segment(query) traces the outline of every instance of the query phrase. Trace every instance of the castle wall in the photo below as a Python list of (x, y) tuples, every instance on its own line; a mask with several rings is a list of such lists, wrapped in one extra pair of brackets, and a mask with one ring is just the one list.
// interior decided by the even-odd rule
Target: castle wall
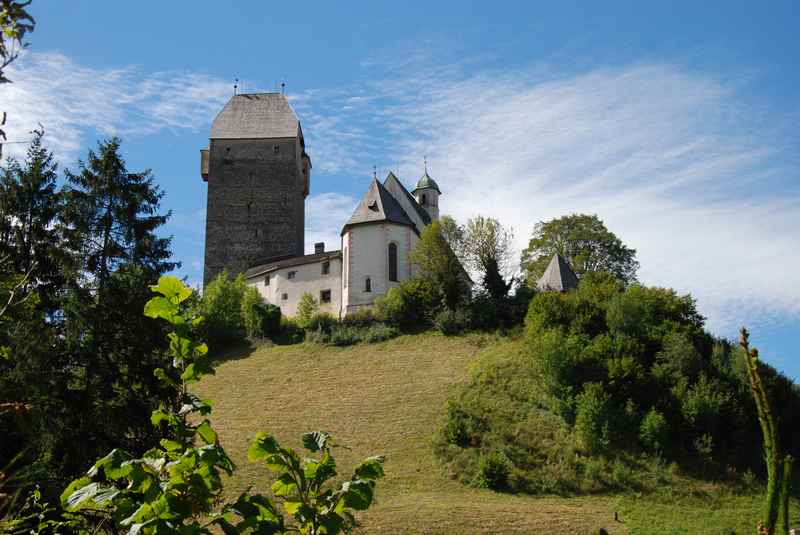
[[(342, 304), (341, 295), (341, 285), (342, 263), (341, 258), (331, 258), (330, 263), (330, 273), (322, 274), (322, 261), (278, 269), (269, 273), (269, 284), (265, 283), (266, 275), (260, 275), (246, 280), (248, 285), (256, 288), (267, 303), (279, 306), (283, 315), (291, 317), (295, 316), (297, 312), (297, 305), (301, 296), (308, 291), (319, 303), (319, 311), (329, 313), (338, 318)], [(321, 303), (321, 294), (323, 290), (331, 290), (331, 303)], [(289, 272), (295, 272), (294, 278), (289, 279)]]
[(223, 268), (234, 274), (242, 272), (259, 261), (278, 256), (291, 255), (296, 256), (304, 254), (304, 203), (310, 171), (304, 164), (299, 138), (282, 138), (278, 139), (211, 139), (208, 151), (208, 182), (204, 284), (210, 282)]

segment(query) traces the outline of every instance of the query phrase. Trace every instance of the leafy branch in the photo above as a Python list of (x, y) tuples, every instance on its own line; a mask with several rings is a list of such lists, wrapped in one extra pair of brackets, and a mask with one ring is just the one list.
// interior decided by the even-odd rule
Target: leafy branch
[(331, 452), (334, 440), (327, 434), (319, 431), (303, 435), (303, 446), (318, 457), (301, 459), (293, 449), (282, 448), (272, 436), (259, 432), (249, 450), (249, 460), (264, 462), (267, 469), (279, 475), (272, 486), (273, 494), (282, 500), (284, 509), (296, 522), (290, 525), (270, 499), (262, 495), (245, 492), (232, 502), (223, 502), (222, 474), (231, 475), (236, 468), (221, 445), (208, 417), (212, 410), (211, 401), (198, 399), (187, 386), (214, 372), (206, 344), (198, 340), (195, 334), (203, 319), (192, 314), (186, 304), (193, 291), (175, 277), (162, 276), (152, 290), (159, 294), (145, 305), (145, 315), (167, 321), (174, 329), (167, 335), (174, 370), (155, 369), (154, 373), (161, 381), (178, 387), (180, 400), (175, 407), (162, 406), (151, 414), (153, 425), (166, 427), (170, 435), (138, 459), (117, 448), (96, 462), (85, 476), (73, 482), (62, 494), (62, 505), (67, 512), (80, 514), (74, 528), (81, 532), (101, 523), (116, 533), (141, 534), (182, 533), (207, 534), (216, 526), (228, 535), (250, 532), (265, 534), (294, 532), (315, 535), (340, 533), (356, 525), (352, 512), (367, 509), (373, 501), (375, 481), (383, 475), (383, 457), (370, 457), (357, 466), (352, 477), (335, 489), (326, 488), (326, 483), (338, 474)]

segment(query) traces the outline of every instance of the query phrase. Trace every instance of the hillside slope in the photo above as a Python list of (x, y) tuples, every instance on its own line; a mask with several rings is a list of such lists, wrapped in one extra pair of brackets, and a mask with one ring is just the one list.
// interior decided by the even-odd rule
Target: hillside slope
[(362, 517), (365, 533), (451, 534), (530, 533), (586, 533), (603, 526), (611, 533), (627, 533), (622, 524), (613, 522), (614, 497), (567, 498), (516, 496), (469, 488), (447, 478), (433, 455), (430, 442), (442, 412), (444, 402), (454, 385), (466, 378), (470, 363), (480, 350), (481, 337), (447, 338), (433, 334), (405, 336), (384, 343), (339, 349), (304, 345), (264, 347), (234, 356), (218, 365), (217, 375), (206, 379), (196, 389), (201, 396), (214, 400), (214, 422), (223, 443), (239, 468), (226, 489), (233, 495), (253, 483), (258, 491), (268, 491), (269, 483), (265, 469), (246, 460), (248, 443), (259, 429), (274, 433), (282, 443), (299, 449), (299, 437), (305, 431), (321, 429), (332, 433), (339, 443), (348, 446), (335, 451), (341, 474), (346, 475), (357, 460), (373, 454), (386, 454), (386, 478), (378, 482), (378, 502)]

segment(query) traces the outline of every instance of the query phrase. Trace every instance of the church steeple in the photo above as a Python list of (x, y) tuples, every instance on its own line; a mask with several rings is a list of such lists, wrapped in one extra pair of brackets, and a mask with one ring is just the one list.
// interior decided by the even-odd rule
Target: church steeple
[(439, 187), (435, 180), (429, 176), (427, 168), (427, 158), (424, 159), (424, 174), (419, 180), (415, 188), (412, 192), (420, 206), (422, 206), (433, 220), (438, 219), (439, 215), (438, 199), (441, 194)]

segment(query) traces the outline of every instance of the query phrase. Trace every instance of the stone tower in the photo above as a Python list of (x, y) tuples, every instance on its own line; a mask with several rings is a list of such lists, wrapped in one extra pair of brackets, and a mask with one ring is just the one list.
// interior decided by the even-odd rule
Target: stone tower
[(424, 174), (419, 180), (415, 188), (412, 192), (420, 206), (427, 212), (432, 220), (439, 219), (439, 207), (438, 202), (441, 192), (436, 182), (428, 174), (426, 165)]
[(201, 176), (208, 185), (205, 244), (204, 285), (225, 269), (233, 275), (243, 272), (249, 267), (270, 258), (299, 256), (304, 254), (304, 201), (309, 192), (311, 161), (305, 150), (303, 135), (299, 121), (285, 96), (279, 93), (234, 95), (213, 121), (208, 149), (201, 149)]

